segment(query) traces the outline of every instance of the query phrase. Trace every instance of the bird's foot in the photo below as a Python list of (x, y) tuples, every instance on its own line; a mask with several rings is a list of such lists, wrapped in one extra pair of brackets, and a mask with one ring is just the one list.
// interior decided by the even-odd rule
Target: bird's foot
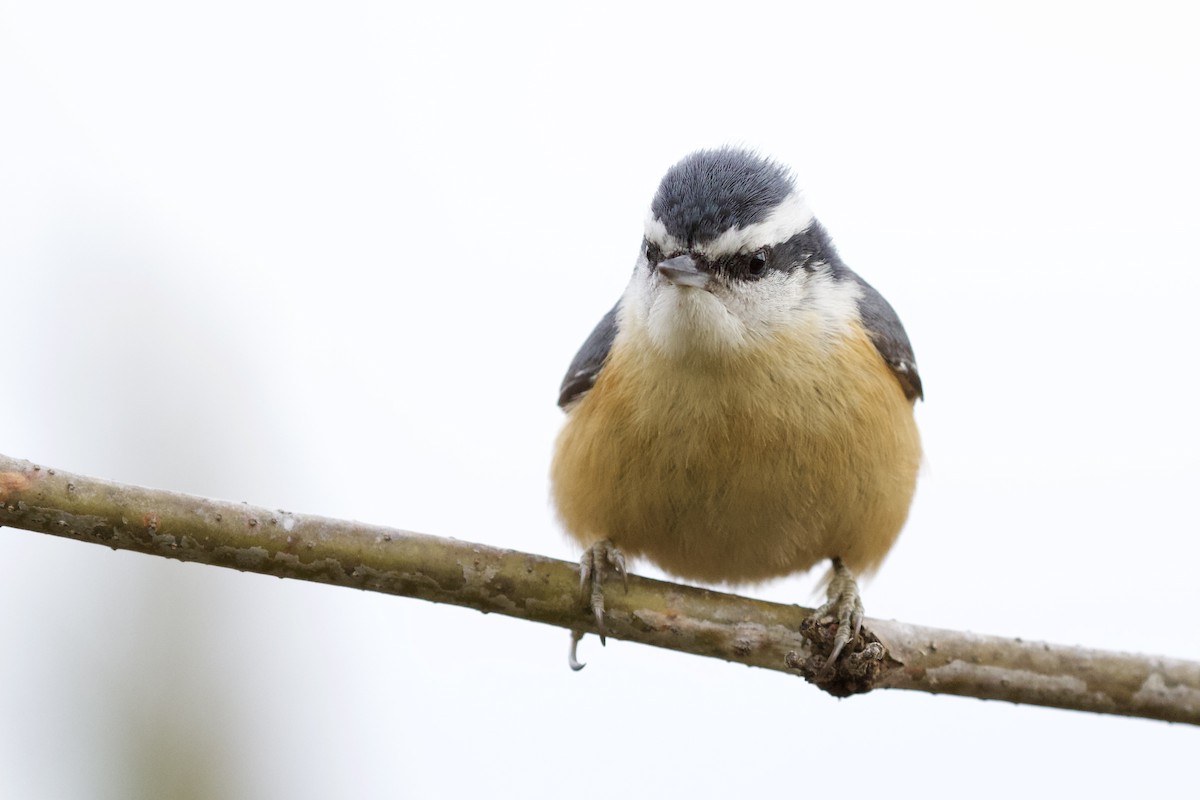
[(834, 618), (837, 623), (837, 629), (825, 667), (826, 671), (831, 669), (846, 646), (860, 635), (864, 611), (856, 582), (848, 568), (838, 559), (833, 559), (833, 569), (827, 592), (827, 602), (814, 611), (812, 619), (818, 622), (827, 618)]
[(875, 634), (863, 628), (863, 608), (856, 583), (851, 573), (839, 559), (834, 559), (827, 594), (828, 600), (800, 624), (800, 633), (810, 647), (806, 658), (794, 651), (787, 654), (785, 661), (787, 666), (800, 672), (807, 680), (835, 697), (843, 697), (871, 691), (885, 673), (900, 665), (890, 655), (887, 649)]
[(598, 634), (603, 645), (605, 641), (604, 612), (605, 608), (603, 586), (603, 582), (607, 572), (611, 569), (620, 575), (626, 591), (628, 591), (628, 578), (624, 553), (610, 541), (606, 539), (597, 542), (585, 551), (580, 561), (580, 588), (581, 598), (589, 604), (596, 622)]

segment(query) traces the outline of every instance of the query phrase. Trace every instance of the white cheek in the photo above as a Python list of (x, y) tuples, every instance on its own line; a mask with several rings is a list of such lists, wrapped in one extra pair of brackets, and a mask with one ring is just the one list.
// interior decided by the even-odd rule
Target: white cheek
[(619, 327), (621, 334), (650, 347), (670, 358), (728, 354), (785, 331), (802, 336), (816, 346), (831, 346), (851, 331), (851, 323), (858, 319), (859, 287), (852, 281), (837, 281), (826, 273), (772, 274), (756, 282), (716, 286), (713, 291), (675, 286), (648, 270), (643, 260), (638, 266), (622, 300)]
[(858, 301), (862, 292), (852, 280), (836, 280), (824, 270), (811, 273), (801, 272), (790, 275), (775, 273), (756, 282), (742, 284), (724, 293), (723, 299), (731, 314), (737, 317), (751, 335), (763, 336), (782, 330), (801, 330), (831, 342), (849, 333), (852, 322), (859, 319)]

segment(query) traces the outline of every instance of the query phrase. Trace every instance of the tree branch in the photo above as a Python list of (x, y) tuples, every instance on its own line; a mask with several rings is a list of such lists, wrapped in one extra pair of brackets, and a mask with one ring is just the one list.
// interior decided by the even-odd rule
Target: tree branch
[[(403, 531), (112, 483), (57, 471), (0, 455), (0, 524), (181, 560), (413, 597), (594, 633), (595, 625), (579, 596), (577, 565), (540, 556)], [(822, 675), (830, 625), (804, 622), (812, 610), (631, 576), (627, 593), (612, 587), (607, 593), (607, 636), (787, 672), (798, 672), (837, 695), (877, 688), (897, 688), (1200, 724), (1200, 663), (1150, 656), (1116, 653), (919, 627), (893, 621), (867, 620), (865, 642), (836, 677)]]

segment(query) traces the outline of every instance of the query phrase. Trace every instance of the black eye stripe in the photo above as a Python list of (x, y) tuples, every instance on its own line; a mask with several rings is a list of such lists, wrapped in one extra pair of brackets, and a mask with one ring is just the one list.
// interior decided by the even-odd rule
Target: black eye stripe
[(776, 245), (776, 261), (779, 268), (791, 271), (798, 270), (813, 272), (822, 265), (837, 259), (836, 252), (823, 228), (815, 222), (810, 227), (786, 241)]
[[(710, 265), (704, 268), (734, 280), (751, 281), (759, 280), (770, 272), (779, 269), (779, 259), (774, 258), (774, 247), (764, 247), (750, 253), (740, 253), (724, 257), (711, 261), (702, 253), (693, 253), (700, 263)], [(651, 269), (669, 256), (659, 246), (646, 239), (643, 243), (643, 251), (649, 268)], [(669, 255), (683, 255), (686, 251), (678, 251)]]
[(722, 259), (719, 263), (719, 269), (732, 278), (743, 280), (757, 280), (765, 276), (772, 267), (771, 248), (765, 247), (751, 253), (741, 253)]
[(649, 266), (653, 267), (663, 259), (663, 254), (660, 248), (654, 244), (646, 240), (644, 249), (647, 261)]

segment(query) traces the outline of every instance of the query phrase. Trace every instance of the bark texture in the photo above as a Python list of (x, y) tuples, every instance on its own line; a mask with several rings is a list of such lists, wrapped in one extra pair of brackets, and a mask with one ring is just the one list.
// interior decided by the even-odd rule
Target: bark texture
[[(578, 565), (535, 555), (393, 529), (125, 485), (79, 476), (0, 455), (0, 524), (148, 554), (266, 574), (378, 591), (497, 613), (594, 634), (596, 627), (579, 595)], [(607, 636), (797, 674), (839, 696), (882, 688), (896, 688), (1200, 724), (1200, 663), (1162, 657), (1117, 653), (920, 627), (894, 621), (867, 619), (863, 637), (830, 673), (822, 669), (833, 629), (828, 620), (807, 620), (812, 610), (632, 576), (625, 591), (614, 581), (607, 590)]]

